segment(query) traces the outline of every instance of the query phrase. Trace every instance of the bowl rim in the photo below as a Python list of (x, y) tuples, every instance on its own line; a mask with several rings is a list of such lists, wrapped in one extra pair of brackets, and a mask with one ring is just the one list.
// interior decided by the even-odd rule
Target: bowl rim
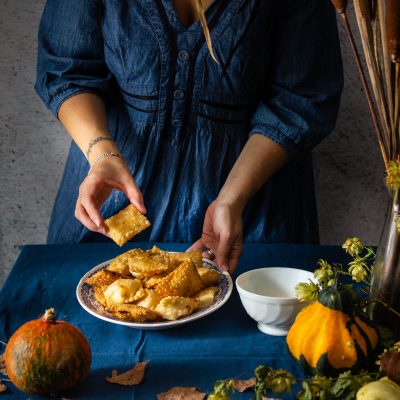
[(313, 272), (303, 269), (299, 268), (285, 267), (263, 267), (249, 270), (239, 275), (235, 280), (235, 285), (240, 295), (244, 295), (248, 298), (254, 300), (262, 301), (268, 300), (271, 302), (289, 303), (293, 303), (293, 301), (298, 302), (298, 300), (296, 296), (285, 297), (281, 297), (262, 295), (249, 291), (243, 288), (240, 283), (240, 279), (247, 275), (251, 275), (252, 273), (256, 273), (257, 271), (266, 270), (272, 270), (299, 271), (304, 272), (309, 274), (310, 279), (314, 277)]

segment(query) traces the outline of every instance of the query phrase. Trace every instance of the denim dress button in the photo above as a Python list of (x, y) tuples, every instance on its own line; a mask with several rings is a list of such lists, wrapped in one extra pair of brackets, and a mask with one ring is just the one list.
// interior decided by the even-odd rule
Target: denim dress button
[(174, 98), (179, 100), (184, 98), (184, 92), (182, 90), (178, 89), (174, 91)]
[(181, 50), (178, 54), (178, 58), (182, 61), (186, 61), (188, 60), (190, 56), (188, 51), (185, 50)]

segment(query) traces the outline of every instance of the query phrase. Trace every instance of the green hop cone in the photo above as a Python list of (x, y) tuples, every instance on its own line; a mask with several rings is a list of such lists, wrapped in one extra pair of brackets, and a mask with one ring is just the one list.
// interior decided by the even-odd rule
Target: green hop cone
[(368, 273), (367, 273), (366, 269), (361, 266), (356, 266), (351, 270), (352, 279), (358, 282), (366, 281), (368, 277)]
[(271, 389), (274, 393), (279, 394), (283, 394), (287, 392), (290, 392), (292, 388), (292, 384), (294, 384), (293, 378), (281, 376), (272, 380), (271, 385)]
[(366, 281), (368, 278), (368, 272), (366, 263), (364, 258), (358, 256), (357, 255), (353, 261), (349, 263), (349, 272), (352, 276), (352, 279), (356, 281), (357, 282)]
[(364, 247), (361, 241), (358, 237), (354, 237), (352, 238), (348, 238), (342, 246), (342, 247), (350, 256), (354, 257), (358, 255), (363, 249)]
[(302, 302), (310, 301), (314, 301), (318, 298), (319, 289), (317, 285), (313, 282), (311, 280), (310, 283), (301, 282), (295, 286), (295, 292), (298, 300)]

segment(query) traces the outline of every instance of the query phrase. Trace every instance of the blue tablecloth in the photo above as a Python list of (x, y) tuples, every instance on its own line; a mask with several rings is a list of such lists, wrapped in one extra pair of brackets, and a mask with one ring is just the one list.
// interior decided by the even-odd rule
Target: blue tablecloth
[[(69, 399), (92, 399), (96, 400), (117, 399), (149, 400), (156, 399), (156, 395), (174, 386), (195, 386), (203, 391), (210, 392), (216, 380), (234, 377), (241, 379), (250, 378), (255, 368), (261, 364), (290, 371), (298, 380), (303, 378), (302, 371), (287, 351), (285, 338), (265, 335), (258, 330), (256, 324), (244, 311), (235, 287), (228, 302), (220, 309), (207, 317), (173, 329), (154, 331), (143, 331), (109, 323), (93, 317), (80, 307), (75, 295), (75, 289), (81, 277), (94, 266), (133, 247), (147, 248), (152, 247), (147, 243), (132, 243), (121, 249), (114, 244), (93, 243), (68, 245), (33, 245), (24, 247), (0, 293), (0, 340), (6, 342), (19, 326), (29, 320), (39, 317), (47, 307), (55, 307), (59, 319), (66, 320), (83, 331), (90, 343), (92, 352), (92, 363), (89, 375), (82, 385), (63, 395)], [(339, 246), (282, 245), (246, 245), (238, 270), (233, 278), (247, 270), (261, 267), (284, 266), (313, 270), (319, 257), (334, 262), (343, 262), (345, 255)], [(114, 368), (121, 372), (131, 368), (138, 361), (149, 360), (143, 383), (137, 386), (125, 387), (108, 383), (105, 379)], [(40, 399), (40, 396), (29, 396), (18, 391), (11, 383), (7, 383), (9, 391), (3, 395), (4, 399)], [(186, 244), (158, 244), (161, 248), (174, 251), (182, 251), (187, 248)], [(252, 399), (252, 392), (235, 395), (235, 400)], [(299, 389), (298, 385), (291, 394), (280, 398), (291, 399)], [(3, 349), (0, 343), (0, 355)]]

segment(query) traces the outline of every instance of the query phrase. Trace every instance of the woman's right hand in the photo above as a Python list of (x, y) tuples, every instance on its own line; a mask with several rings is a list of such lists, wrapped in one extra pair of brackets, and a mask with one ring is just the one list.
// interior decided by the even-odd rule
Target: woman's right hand
[(125, 161), (119, 157), (110, 156), (103, 159), (94, 165), (87, 176), (80, 185), (78, 198), (76, 203), (75, 216), (85, 227), (92, 231), (105, 234), (104, 220), (100, 213), (100, 209), (111, 193), (113, 189), (119, 190), (125, 193), (130, 202), (142, 213), (146, 213), (142, 194), (135, 182)]

